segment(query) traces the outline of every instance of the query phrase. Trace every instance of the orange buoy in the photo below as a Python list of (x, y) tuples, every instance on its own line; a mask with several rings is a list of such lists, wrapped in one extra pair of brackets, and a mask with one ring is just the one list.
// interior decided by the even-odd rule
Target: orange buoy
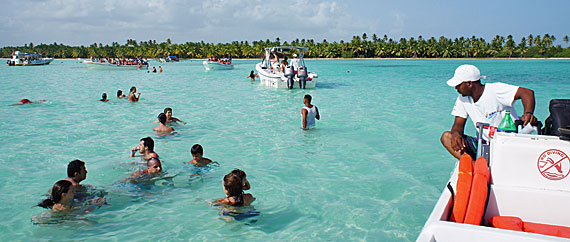
[(463, 223), (468, 205), (471, 188), (473, 177), (473, 161), (471, 157), (465, 152), (460, 158), (459, 163), (459, 167), (458, 178), (456, 188), (456, 192), (452, 214), (451, 213), (450, 221), (454, 222)]
[(476, 160), (474, 168), (474, 175), (468, 204), (464, 222), (466, 224), (480, 225), (485, 210), (485, 206), (488, 194), (489, 173), (489, 169), (486, 159), (481, 157)]
[(493, 216), (489, 221), (492, 225), (493, 227), (498, 228), (517, 231), (523, 231), (523, 222), (520, 218), (512, 216)]
[(524, 222), (524, 231), (526, 232), (535, 233), (553, 236), (568, 238), (570, 238), (570, 228), (568, 227), (553, 225), (543, 224), (528, 222)]

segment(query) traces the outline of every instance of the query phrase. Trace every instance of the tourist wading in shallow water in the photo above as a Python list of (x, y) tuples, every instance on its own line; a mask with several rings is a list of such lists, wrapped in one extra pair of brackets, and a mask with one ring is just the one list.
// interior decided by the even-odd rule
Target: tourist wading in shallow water
[(304, 100), (303, 101), (305, 105), (305, 107), (303, 107), (301, 111), (302, 115), (302, 128), (305, 130), (311, 129), (315, 127), (315, 119), (318, 120), (320, 119), (319, 111), (318, 111), (317, 107), (311, 104), (312, 97), (308, 94), (304, 96)]
[(478, 141), (475, 138), (464, 134), (464, 128), (468, 117), (470, 117), (475, 126), (478, 122), (492, 124), (496, 117), (502, 119), (502, 111), (509, 110), (515, 121), (519, 118), (513, 106), (515, 100), (521, 99), (524, 109), (524, 114), (520, 118), (525, 124), (530, 123), (535, 126), (537, 119), (533, 114), (535, 106), (534, 92), (529, 89), (502, 83), (488, 83), (484, 86), (480, 80), (480, 72), (478, 68), (472, 65), (462, 65), (457, 68), (452, 79), (448, 80), (447, 84), (455, 88), (459, 94), (451, 113), (455, 118), (451, 131), (445, 131), (441, 137), (441, 142), (448, 152), (458, 159), (463, 153), (467, 153), (475, 159)]
[[(154, 152), (154, 140), (150, 137), (145, 137), (140, 140), (139, 145), (136, 146), (131, 149), (131, 157), (135, 157), (138, 156), (147, 161), (152, 158), (159, 158), (158, 154)], [(136, 155), (137, 152), (141, 153), (140, 154)]]

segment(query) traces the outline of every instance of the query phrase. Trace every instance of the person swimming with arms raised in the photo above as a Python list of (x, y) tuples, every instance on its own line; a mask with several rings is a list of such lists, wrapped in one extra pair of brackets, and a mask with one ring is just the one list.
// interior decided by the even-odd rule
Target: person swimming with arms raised
[[(150, 137), (147, 137), (140, 139), (139, 145), (136, 146), (131, 149), (131, 157), (140, 157), (144, 160), (147, 161), (151, 159), (152, 158), (157, 158), (160, 156), (155, 152), (154, 151), (154, 142), (152, 138)], [(136, 155), (137, 152), (139, 152), (139, 155)]]
[(206, 166), (211, 163), (213, 161), (207, 158), (203, 157), (203, 147), (199, 144), (194, 144), (191, 149), (191, 153), (193, 160), (192, 159), (189, 163), (193, 164), (196, 166), (201, 167)]
[(255, 81), (255, 78), (259, 76), (253, 72), (255, 71), (253, 70), (251, 70), (250, 74), (246, 77), (251, 79), (251, 81)]
[(170, 127), (166, 125), (166, 116), (164, 113), (160, 113), (158, 116), (159, 125), (156, 127), (152, 129), (155, 131), (161, 133), (168, 133), (174, 131), (174, 128)]
[(252, 196), (254, 195), (247, 193), (245, 195), (243, 191), (244, 185), (243, 179), (238, 175), (232, 172), (231, 172), (224, 176), (223, 181), (223, 189), (226, 197), (218, 199), (215, 202), (219, 204), (223, 204), (233, 206), (249, 206), (256, 198)]
[[(56, 182), (51, 190), (51, 194), (50, 198), (44, 200), (37, 205), (44, 208), (51, 209), (52, 212), (62, 212), (69, 213), (73, 212), (79, 208), (73, 208), (71, 203), (74, 197), (75, 189), (73, 185), (70, 181), (66, 180), (61, 180)], [(85, 211), (86, 214), (101, 206), (106, 203), (106, 199), (98, 198), (90, 201), (89, 205)]]
[(132, 102), (136, 102), (139, 101), (141, 93), (139, 92), (137, 97), (135, 94), (137, 91), (136, 87), (132, 86), (134, 87), (131, 87), (130, 92), (128, 97), (128, 101)]
[(123, 90), (118, 90), (117, 93), (117, 98), (121, 99), (127, 96), (121, 91)]
[(108, 99), (107, 98), (107, 94), (105, 93), (102, 94), (102, 99), (98, 100), (100, 101), (103, 102), (107, 102), (110, 100)]
[[(187, 124), (187, 123), (179, 119), (172, 116), (172, 108), (168, 107), (166, 108), (165, 108), (163, 112), (166, 116), (166, 122), (167, 124), (175, 122), (182, 122), (183, 124)], [(158, 123), (159, 121), (160, 120), (156, 120), (152, 122), (154, 123)]]

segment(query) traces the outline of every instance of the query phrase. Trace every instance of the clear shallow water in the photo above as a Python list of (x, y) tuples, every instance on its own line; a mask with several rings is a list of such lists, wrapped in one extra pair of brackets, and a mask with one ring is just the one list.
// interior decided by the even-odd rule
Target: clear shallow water
[[(536, 114), (542, 121), (547, 117), (549, 100), (553, 98), (570, 98), (570, 60), (308, 60), (309, 70), (320, 74), (316, 90), (278, 90), (266, 88), (246, 78), (256, 61), (236, 61), (236, 69), (229, 71), (204, 72), (200, 61), (161, 64), (166, 72), (157, 74), (140, 71), (92, 71), (73, 60), (57, 60), (48, 66), (32, 67), (0, 67), (1, 154), (0, 159), (0, 215), (0, 241), (19, 240), (49, 241), (96, 240), (112, 239), (120, 241), (177, 240), (343, 240), (407, 241), (415, 240), (446, 182), (455, 163), (438, 142), (441, 133), (450, 128), (453, 121), (450, 111), (457, 95), (454, 89), (444, 85), (458, 65), (468, 63), (476, 64), (488, 78), (484, 82), (500, 81), (534, 89), (537, 101)], [(56, 181), (65, 177), (68, 162), (77, 158), (85, 161), (89, 173), (84, 183), (107, 191), (110, 204), (82, 217), (90, 222), (70, 225), (47, 227), (32, 224), (30, 218), (41, 214), (45, 210), (34, 206)], [(257, 199), (252, 205), (262, 214), (253, 221), (226, 222), (220, 218), (218, 209), (208, 205), (207, 200), (223, 197), (221, 179), (234, 168), (244, 169), (252, 186), (250, 191)], [(179, 174), (169, 182), (162, 182), (145, 189), (114, 184), (128, 175), (138, 167), (127, 163), (138, 160), (129, 156), (130, 148), (145, 136), (152, 136), (168, 174)], [(159, 137), (152, 131), (154, 118), (166, 107), (173, 107), (174, 115), (190, 124), (176, 127), (177, 135)], [(221, 164), (199, 177), (191, 177), (192, 168), (183, 162), (191, 160), (189, 149), (195, 142), (203, 145), (206, 156)], [(300, 114), (303, 96), (310, 93), (321, 114), (316, 130), (302, 132)], [(133, 84), (142, 93), (140, 102), (135, 104), (114, 98), (117, 88), (126, 92)], [(35, 105), (7, 106), (23, 98), (34, 100), (47, 99), (47, 103)], [(111, 101), (105, 104), (97, 101), (103, 92), (108, 93)], [(470, 120), (466, 130), (474, 131)]]

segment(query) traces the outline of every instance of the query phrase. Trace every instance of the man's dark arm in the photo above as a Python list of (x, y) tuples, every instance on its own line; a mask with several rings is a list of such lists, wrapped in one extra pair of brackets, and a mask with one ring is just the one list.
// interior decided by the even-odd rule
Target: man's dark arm
[(524, 110), (524, 114), (521, 116), (521, 120), (524, 121), (524, 125), (525, 125), (530, 122), (532, 126), (533, 125), (536, 125), (537, 120), (535, 116), (533, 115), (535, 107), (535, 102), (534, 91), (530, 89), (519, 87), (515, 95), (515, 100), (521, 99), (523, 106)]

